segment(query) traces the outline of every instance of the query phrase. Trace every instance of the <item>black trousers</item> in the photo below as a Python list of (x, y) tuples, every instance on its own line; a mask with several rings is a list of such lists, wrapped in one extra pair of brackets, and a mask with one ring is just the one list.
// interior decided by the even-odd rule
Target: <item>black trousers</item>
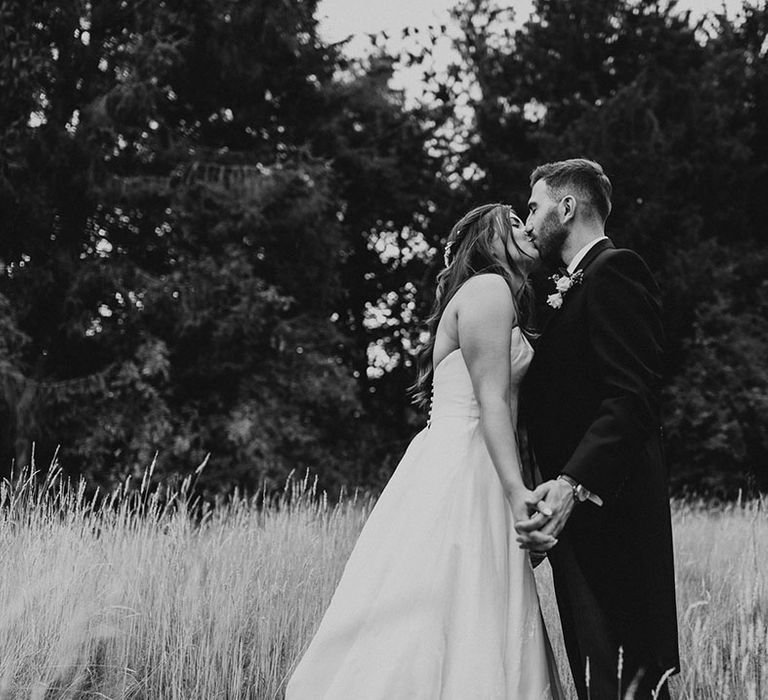
[[(634, 649), (631, 640), (626, 637), (627, 630), (599, 597), (585, 575), (582, 566), (567, 538), (561, 535), (560, 541), (549, 557), (553, 570), (556, 594), (567, 654), (579, 700), (617, 700), (626, 696), (635, 700), (651, 700), (653, 692), (666, 669), (655, 668)], [(669, 690), (665, 681), (657, 696), (658, 700), (670, 700)]]

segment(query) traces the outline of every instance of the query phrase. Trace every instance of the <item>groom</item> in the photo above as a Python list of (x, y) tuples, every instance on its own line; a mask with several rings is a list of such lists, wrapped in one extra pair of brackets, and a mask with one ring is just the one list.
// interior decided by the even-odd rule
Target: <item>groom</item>
[[(544, 481), (533, 493), (553, 511), (550, 518), (539, 513), (516, 525), (520, 543), (535, 556), (550, 546), (544, 536), (553, 534), (559, 540), (549, 553), (568, 657), (580, 700), (614, 700), (632, 687), (638, 700), (648, 700), (665, 672), (679, 668), (671, 524), (659, 413), (659, 398), (663, 361), (663, 336), (658, 289), (642, 258), (630, 250), (616, 248), (604, 234), (604, 224), (611, 208), (611, 184), (600, 165), (583, 158), (540, 165), (532, 174), (527, 233), (543, 259), (561, 262), (567, 269), (555, 277), (547, 302), (554, 309), (541, 334), (522, 392), (530, 445)], [(666, 684), (657, 697), (669, 698)]]

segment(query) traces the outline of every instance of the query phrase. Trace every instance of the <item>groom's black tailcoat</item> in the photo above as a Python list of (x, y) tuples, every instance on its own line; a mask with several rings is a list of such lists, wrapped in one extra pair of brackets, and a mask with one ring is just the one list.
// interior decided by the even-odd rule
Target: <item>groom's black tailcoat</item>
[(577, 269), (583, 270), (583, 280), (565, 293), (562, 307), (552, 312), (536, 345), (536, 352), (524, 384), (521, 408), (536, 462), (544, 480), (566, 473), (603, 499), (603, 505), (577, 503), (550, 557), (567, 650), (580, 699), (586, 698), (585, 669), (589, 657), (590, 699), (617, 698), (618, 649), (623, 648), (623, 689), (641, 668), (645, 676), (637, 698), (647, 698), (660, 675), (679, 664), (671, 526), (666, 468), (664, 464), (659, 409), (660, 384), (663, 365), (663, 333), (658, 289), (644, 261), (632, 251), (615, 248), (607, 239), (593, 246)]

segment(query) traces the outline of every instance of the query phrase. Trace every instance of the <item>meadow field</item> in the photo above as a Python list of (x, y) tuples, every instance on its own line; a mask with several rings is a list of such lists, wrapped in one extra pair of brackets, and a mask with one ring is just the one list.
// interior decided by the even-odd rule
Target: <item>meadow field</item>
[[(333, 507), (306, 480), (292, 479), (283, 494), (273, 498), (235, 496), (201, 511), (190, 498), (192, 477), (175, 487), (151, 488), (149, 472), (141, 484), (127, 483), (112, 493), (88, 498), (83, 484), (69, 484), (55, 469), (44, 479), (28, 474), (0, 484), (0, 700), (74, 698), (165, 700), (262, 699), (281, 698), (286, 677), (323, 611), (371, 505), (370, 499), (349, 496)], [(757, 700), (768, 695), (768, 499), (713, 506), (697, 503), (674, 503), (674, 518), (683, 672), (670, 681), (675, 697), (685, 700), (719, 698)], [(563, 671), (567, 675), (547, 564), (537, 570), (544, 610)]]

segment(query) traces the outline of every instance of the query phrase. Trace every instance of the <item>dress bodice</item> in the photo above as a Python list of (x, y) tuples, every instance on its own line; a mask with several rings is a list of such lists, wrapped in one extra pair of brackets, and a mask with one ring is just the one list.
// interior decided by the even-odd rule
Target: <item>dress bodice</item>
[[(460, 348), (456, 348), (441, 360), (434, 372), (430, 418), (430, 425), (443, 418), (479, 418), (479, 408), (473, 389), (469, 372)], [(533, 348), (517, 325), (512, 331), (510, 344), (511, 362), (510, 389), (510, 407), (515, 421), (517, 414), (518, 390), (533, 357)]]

